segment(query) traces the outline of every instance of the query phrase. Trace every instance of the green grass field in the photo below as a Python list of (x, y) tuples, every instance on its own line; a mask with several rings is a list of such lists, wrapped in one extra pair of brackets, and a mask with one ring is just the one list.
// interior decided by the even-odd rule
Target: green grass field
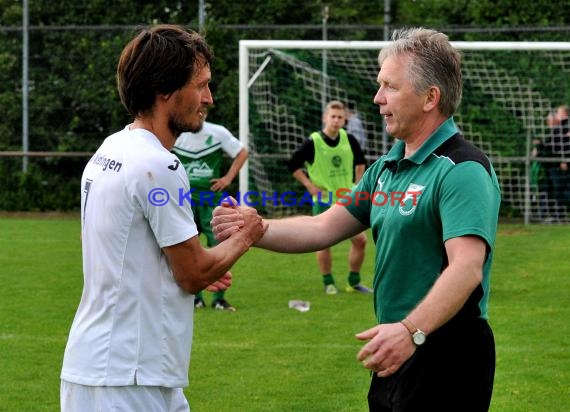
[[(195, 316), (195, 334), (191, 359), (190, 388), (185, 389), (193, 412), (318, 411), (365, 411), (369, 374), (354, 358), (361, 345), (353, 334), (374, 325), (371, 297), (345, 293), (329, 296), (323, 295), (314, 254), (282, 255), (253, 249), (234, 268), (234, 285), (226, 296), (239, 310), (235, 313), (215, 312), (209, 308), (200, 310)], [(529, 226), (501, 225), (497, 243), (490, 304), (491, 320), (497, 343), (497, 364), (496, 381), (491, 410), (495, 412), (568, 411), (570, 403), (570, 255), (570, 226)], [(59, 411), (59, 373), (68, 330), (81, 294), (82, 283), (79, 221), (76, 217), (38, 218), (1, 217), (0, 223), (0, 411)], [(335, 273), (339, 287), (345, 284), (347, 242), (333, 248)], [(311, 311), (303, 313), (287, 308), (290, 298), (311, 301)], [(370, 285), (372, 276), (373, 246), (371, 241), (364, 269), (364, 280)]]

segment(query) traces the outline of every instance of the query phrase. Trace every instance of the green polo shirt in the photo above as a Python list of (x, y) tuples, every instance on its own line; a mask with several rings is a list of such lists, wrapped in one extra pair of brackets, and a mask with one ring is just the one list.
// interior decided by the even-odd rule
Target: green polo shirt
[(389, 153), (380, 158), (367, 170), (359, 183), (354, 189), (347, 207), (349, 212), (365, 225), (371, 228), (376, 247), (374, 287), (375, 311), (379, 323), (388, 323), (400, 321), (424, 298), (448, 263), (444, 242), (451, 238), (468, 235), (478, 236), (486, 242), (489, 253), (484, 266), (482, 284), (476, 289), (458, 315), (484, 318), (488, 317), (489, 278), (500, 203), (500, 191), (495, 173), (487, 157), (461, 135), (453, 119), (449, 117), (410, 158), (404, 158), (404, 143), (398, 140)]

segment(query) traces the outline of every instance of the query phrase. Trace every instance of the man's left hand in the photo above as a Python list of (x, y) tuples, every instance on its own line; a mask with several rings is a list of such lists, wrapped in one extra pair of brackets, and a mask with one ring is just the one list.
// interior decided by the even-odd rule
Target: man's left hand
[(362, 362), (363, 366), (377, 373), (378, 377), (387, 377), (395, 373), (402, 365), (415, 352), (416, 348), (406, 327), (400, 323), (393, 323), (391, 324), (382, 324), (357, 334), (356, 338), (363, 341), (368, 340), (357, 355), (357, 359)]
[(224, 190), (227, 187), (231, 184), (231, 180), (225, 176), (220, 178), (215, 179), (211, 179), (212, 184), (210, 188), (212, 191), (216, 192)]
[(229, 288), (232, 284), (232, 274), (229, 270), (219, 279), (208, 286), (205, 288), (210, 292), (217, 292), (225, 290)]

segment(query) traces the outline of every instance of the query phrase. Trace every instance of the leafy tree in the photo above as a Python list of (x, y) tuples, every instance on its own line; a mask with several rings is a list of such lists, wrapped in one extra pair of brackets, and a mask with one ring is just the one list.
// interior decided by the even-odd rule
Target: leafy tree
[[(63, 151), (93, 151), (107, 135), (121, 128), (130, 121), (118, 98), (115, 86), (115, 70), (119, 54), (138, 26), (159, 23), (180, 24), (198, 30), (198, 2), (177, 0), (119, 0), (111, 4), (106, 0), (35, 0), (29, 2), (30, 41), (29, 100), (30, 150)], [(224, 124), (236, 134), (238, 130), (238, 43), (242, 39), (322, 39), (323, 6), (328, 5), (327, 35), (329, 39), (358, 40), (382, 40), (385, 1), (379, 0), (345, 0), (300, 2), (296, 0), (206, 0), (206, 21), (204, 33), (215, 54), (212, 87), (215, 103), (210, 119)], [(567, 40), (567, 32), (546, 30), (520, 33), (508, 28), (519, 26), (546, 28), (553, 25), (567, 25), (570, 20), (570, 9), (546, 0), (399, 0), (391, 0), (391, 27), (419, 25), (449, 30), (451, 40)], [(44, 210), (77, 209), (79, 202), (78, 181), (86, 158), (32, 159), (28, 176), (20, 172), (20, 159), (0, 158), (0, 185), (13, 194), (0, 196), (0, 209)], [(0, 150), (20, 150), (22, 129), (22, 31), (22, 2), (18, 0), (0, 0)], [(520, 62), (521, 70), (548, 70), (529, 62)], [(556, 82), (546, 79), (543, 87), (550, 90), (556, 87)], [(291, 100), (297, 91), (291, 90)]]

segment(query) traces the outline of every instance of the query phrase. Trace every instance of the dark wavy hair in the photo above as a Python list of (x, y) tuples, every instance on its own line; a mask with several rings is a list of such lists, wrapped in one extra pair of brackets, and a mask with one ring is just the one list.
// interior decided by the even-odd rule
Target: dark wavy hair
[(116, 78), (117, 86), (121, 101), (131, 116), (135, 117), (152, 109), (157, 94), (169, 94), (181, 88), (191, 79), (197, 69), (205, 65), (210, 66), (213, 59), (213, 54), (203, 37), (195, 32), (176, 25), (161, 24), (150, 28), (142, 29), (124, 48), (119, 59)]

